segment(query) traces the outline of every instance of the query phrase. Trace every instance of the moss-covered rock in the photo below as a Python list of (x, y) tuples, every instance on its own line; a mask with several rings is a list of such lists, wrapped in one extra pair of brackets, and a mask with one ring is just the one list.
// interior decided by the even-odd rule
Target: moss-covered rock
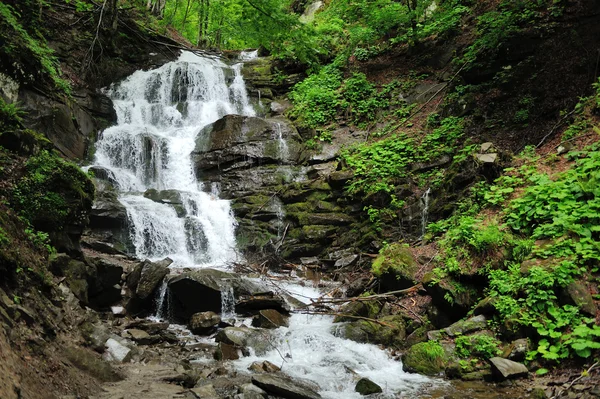
[(392, 244), (383, 250), (373, 263), (371, 269), (374, 275), (380, 278), (381, 285), (383, 290), (387, 291), (407, 288), (416, 284), (415, 274), (418, 270), (418, 266), (407, 246), (400, 244)]
[(357, 342), (379, 344), (391, 347), (401, 348), (404, 344), (406, 335), (406, 330), (405, 321), (403, 317), (399, 315), (393, 315), (380, 318), (375, 322), (364, 320), (349, 322), (337, 329), (337, 335)]
[(449, 362), (449, 358), (444, 349), (437, 341), (429, 341), (413, 345), (402, 357), (403, 367), (403, 371), (414, 372), (431, 376), (438, 375), (443, 372)]

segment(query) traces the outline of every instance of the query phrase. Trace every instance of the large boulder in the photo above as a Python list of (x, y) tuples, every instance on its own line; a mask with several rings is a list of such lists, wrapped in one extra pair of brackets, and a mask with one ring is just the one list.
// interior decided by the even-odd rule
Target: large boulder
[(152, 262), (147, 260), (138, 265), (133, 273), (137, 273), (137, 269), (139, 269), (139, 280), (135, 288), (135, 292), (138, 297), (143, 300), (151, 297), (160, 283), (169, 272), (169, 267), (173, 260), (169, 258), (166, 258), (158, 262)]
[(259, 387), (271, 394), (285, 398), (296, 399), (317, 399), (322, 397), (318, 393), (309, 388), (299, 384), (285, 377), (271, 374), (260, 374), (252, 377), (252, 382)]
[(209, 333), (221, 322), (220, 316), (214, 312), (208, 311), (194, 314), (191, 318), (188, 326), (191, 332), (195, 334), (202, 335)]
[(252, 320), (252, 325), (255, 327), (271, 329), (288, 326), (288, 322), (287, 318), (276, 310), (272, 309), (261, 310)]
[(197, 171), (205, 173), (209, 171), (220, 170), (227, 171), (235, 169), (244, 169), (258, 164), (273, 163), (297, 163), (302, 157), (303, 148), (299, 134), (290, 122), (284, 118), (268, 120), (260, 118), (235, 115), (228, 115), (206, 127), (197, 135), (196, 146), (192, 154)]
[(437, 341), (429, 341), (427, 342), (419, 343), (413, 346), (402, 356), (403, 368), (404, 371), (413, 372), (432, 376), (436, 376), (443, 372), (449, 362), (449, 358), (444, 349)]
[(510, 360), (499, 357), (493, 357), (489, 359), (489, 361), (492, 367), (492, 371), (493, 375), (500, 379), (504, 379), (522, 377), (527, 375), (528, 371), (527, 367), (520, 363), (515, 362)]
[(232, 288), (236, 297), (243, 295), (252, 295), (262, 291), (258, 286), (234, 274), (214, 269), (205, 268), (186, 272), (169, 280), (168, 285), (171, 295), (172, 301), (173, 317), (187, 321), (193, 314), (208, 311), (212, 311), (217, 313), (221, 313), (222, 295), (222, 290)]

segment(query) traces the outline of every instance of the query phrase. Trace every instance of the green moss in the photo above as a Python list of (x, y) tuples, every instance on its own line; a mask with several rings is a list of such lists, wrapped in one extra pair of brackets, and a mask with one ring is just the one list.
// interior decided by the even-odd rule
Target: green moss
[(14, 207), (24, 219), (28, 221), (33, 227), (45, 231), (60, 231), (68, 224), (82, 222), (81, 218), (91, 207), (94, 195), (94, 188), (93, 184), (86, 174), (76, 165), (61, 158), (55, 153), (44, 150), (27, 161), (24, 175), (16, 185), (12, 192), (12, 202)]
[(403, 357), (403, 362), (406, 369), (422, 374), (429, 375), (437, 375), (444, 370), (448, 362), (448, 359), (442, 346), (436, 341), (429, 341), (413, 345)]
[(406, 245), (395, 243), (383, 249), (380, 254), (375, 260), (372, 265), (371, 271), (375, 276), (380, 277), (387, 275), (397, 276), (395, 278), (405, 278), (412, 279), (417, 268), (417, 264)]

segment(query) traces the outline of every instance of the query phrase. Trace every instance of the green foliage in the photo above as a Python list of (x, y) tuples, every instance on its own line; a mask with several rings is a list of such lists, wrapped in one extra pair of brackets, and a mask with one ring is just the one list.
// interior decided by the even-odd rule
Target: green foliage
[(501, 354), (500, 345), (500, 341), (492, 336), (481, 334), (475, 334), (477, 335), (465, 336), (460, 336), (455, 339), (456, 353), (459, 357), (465, 359), (471, 357), (477, 357), (483, 359), (488, 359)]
[[(92, 183), (77, 165), (64, 160), (54, 153), (44, 150), (36, 156), (29, 159), (26, 164), (26, 173), (19, 181), (12, 191), (12, 198), (13, 206), (25, 220), (38, 230), (47, 231), (61, 230), (68, 223), (75, 223), (80, 217), (79, 212), (91, 206), (94, 190)], [(45, 241), (42, 237), (38, 237), (41, 243)]]
[[(49, 77), (56, 88), (67, 94), (70, 94), (70, 84), (62, 78), (58, 61), (54, 55), (53, 51), (49, 48), (41, 35), (34, 31), (31, 34), (19, 21), (20, 14), (10, 5), (4, 3), (0, 3), (0, 37), (5, 44), (1, 51), (6, 54), (12, 59), (27, 59), (27, 62), (32, 62), (38, 64), (38, 69)], [(19, 61), (14, 61), (14, 67), (23, 75), (22, 78), (31, 81), (35, 79), (35, 75), (26, 75), (29, 73), (22, 69), (25, 66)], [(27, 26), (31, 30), (32, 26)]]
[(22, 120), (23, 112), (16, 103), (6, 103), (4, 99), (0, 95), (0, 130), (8, 130), (16, 127), (20, 124)]

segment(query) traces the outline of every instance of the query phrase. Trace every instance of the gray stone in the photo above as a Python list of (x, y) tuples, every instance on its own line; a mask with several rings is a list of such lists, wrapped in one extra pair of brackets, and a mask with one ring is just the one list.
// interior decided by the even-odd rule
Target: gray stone
[(355, 391), (364, 396), (383, 392), (381, 387), (377, 384), (367, 378), (361, 378), (357, 383), (355, 387)]
[(209, 385), (205, 385), (198, 387), (197, 387), (190, 389), (191, 392), (195, 394), (197, 398), (215, 399), (219, 399), (220, 397), (212, 384), (207, 384)]
[(270, 343), (265, 339), (264, 332), (260, 330), (246, 327), (226, 327), (218, 332), (215, 338), (215, 342), (222, 342), (239, 347), (246, 348), (248, 347), (254, 349), (256, 355), (261, 355), (265, 353), (270, 346)]
[(498, 155), (497, 153), (491, 153), (489, 154), (476, 154), (476, 158), (481, 162), (485, 164), (492, 164), (496, 162)]
[(352, 266), (358, 261), (359, 256), (357, 255), (351, 255), (340, 258), (336, 261), (334, 265), (335, 268), (341, 268), (345, 267)]
[(296, 383), (289, 379), (271, 374), (260, 374), (252, 377), (252, 382), (259, 387), (271, 394), (278, 395), (285, 398), (296, 399), (318, 399), (322, 397), (316, 392), (309, 388)]
[(513, 378), (526, 376), (528, 374), (528, 370), (526, 366), (520, 363), (515, 362), (510, 360), (499, 357), (494, 357), (489, 359), (492, 369), (493, 374), (497, 376), (498, 378), (503, 379)]
[(253, 362), (248, 368), (248, 370), (260, 373), (266, 372), (267, 373), (272, 373), (277, 372), (281, 370), (280, 367), (279, 367), (274, 364), (266, 360), (262, 362)]
[(493, 152), (493, 143), (491, 142), (484, 142), (486, 143), (482, 143), (480, 148), (480, 152), (483, 153)]
[(317, 257), (301, 257), (300, 260), (302, 265), (316, 265), (320, 264), (320, 263)]
[(191, 332), (195, 334), (202, 335), (206, 334), (212, 331), (221, 321), (220, 316), (214, 312), (210, 311), (206, 312), (197, 313), (192, 316), (188, 325)]
[(588, 288), (584, 282), (580, 281), (575, 281), (566, 286), (566, 293), (571, 302), (575, 304), (582, 312), (595, 317), (597, 312), (597, 308), (594, 300)]
[(504, 351), (502, 355), (503, 358), (507, 358), (515, 360), (523, 360), (530, 349), (529, 342), (527, 338), (521, 338), (523, 339), (518, 339), (512, 342)]
[(130, 361), (132, 354), (131, 349), (122, 344), (116, 340), (111, 338), (106, 341), (105, 346), (105, 352), (103, 356), (105, 360), (111, 361), (122, 362), (121, 363)]
[(146, 299), (150, 297), (160, 283), (169, 272), (168, 266), (174, 261), (168, 257), (158, 262), (151, 262), (147, 260), (140, 265), (141, 269), (140, 278), (135, 291), (136, 295), (141, 299)]
[(281, 99), (283, 100), (272, 101), (270, 105), (270, 109), (273, 114), (277, 114), (282, 115), (289, 109), (293, 106), (290, 101), (286, 99)]
[(443, 331), (451, 337), (458, 335), (462, 335), (467, 334), (471, 332), (482, 330), (487, 328), (487, 321), (484, 315), (478, 315), (463, 321), (459, 321), (444, 329)]
[(221, 361), (228, 360), (236, 360), (240, 358), (237, 347), (233, 345), (221, 342), (219, 342), (216, 349), (214, 354), (214, 358)]
[(288, 327), (288, 319), (276, 310), (272, 309), (266, 309), (264, 310), (260, 310), (258, 315), (255, 316), (252, 321), (252, 326), (262, 328), (273, 329), (278, 328), (283, 326)]
[(243, 399), (263, 399), (267, 397), (267, 393), (263, 390), (254, 384), (248, 383), (249, 384), (245, 384), (240, 387), (240, 392), (243, 396)]

